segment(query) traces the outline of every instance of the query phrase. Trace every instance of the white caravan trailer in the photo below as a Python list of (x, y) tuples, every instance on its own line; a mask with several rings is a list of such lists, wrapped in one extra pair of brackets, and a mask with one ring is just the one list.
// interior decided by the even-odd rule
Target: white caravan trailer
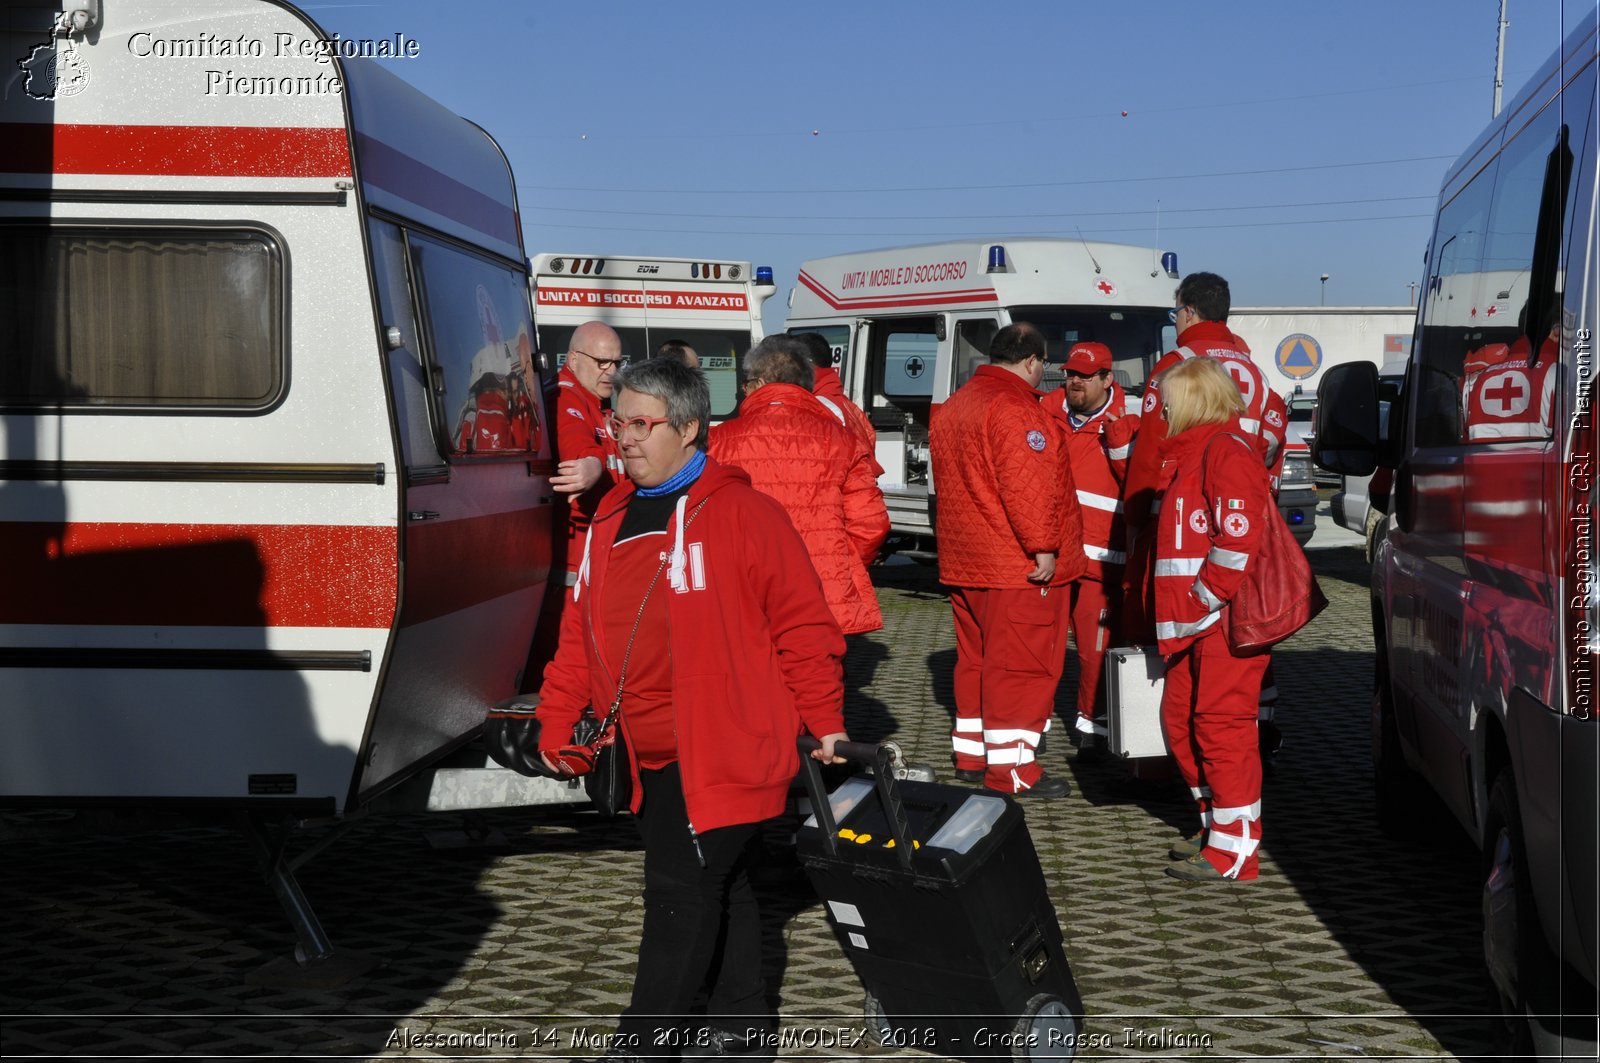
[(891, 520), (890, 547), (922, 559), (933, 556), (932, 485), (927, 442), (929, 414), (986, 361), (990, 341), (1000, 328), (1020, 320), (1038, 326), (1046, 336), (1051, 362), (1042, 389), (1061, 385), (1060, 364), (1076, 341), (1099, 341), (1111, 347), (1118, 381), (1137, 394), (1156, 359), (1176, 343), (1171, 317), (1178, 276), (1176, 254), (1132, 246), (1062, 239), (1008, 238), (903, 247), (835, 256), (806, 262), (790, 295), (787, 332), (818, 332), (830, 342), (847, 393), (867, 414), (878, 431), (877, 459), (884, 470), (880, 479)]
[(245, 812), (310, 959), (330, 955), (272, 836), (296, 822), (361, 812), (423, 779), (419, 802), (433, 808), (485, 803), (473, 777), (500, 791), (488, 804), (536, 799), (511, 772), (465, 773), (443, 794), (423, 772), (475, 739), (488, 707), (517, 693), (548, 572), (552, 546), (551, 439), (542, 422), (525, 265), (511, 171), (492, 137), (352, 51), (404, 48), (404, 42), (337, 42), (289, 4), (266, 1), (98, 0), (23, 3), (8, 6), (4, 52), (15, 59), (0, 114), (0, 520), (0, 803)]
[(619, 331), (625, 360), (649, 358), (663, 341), (683, 340), (696, 351), (710, 386), (714, 421), (734, 415), (741, 397), (738, 386), (743, 355), (763, 337), (762, 306), (775, 291), (770, 267), (752, 268), (748, 262), (633, 256), (581, 255), (546, 253), (533, 257), (535, 322), (539, 349), (553, 365), (564, 364), (571, 333), (586, 320), (602, 320)]

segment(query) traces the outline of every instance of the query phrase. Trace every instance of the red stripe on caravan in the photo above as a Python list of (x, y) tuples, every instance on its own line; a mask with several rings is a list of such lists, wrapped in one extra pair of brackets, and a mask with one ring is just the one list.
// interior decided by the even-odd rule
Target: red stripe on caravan
[(182, 126), (0, 123), (0, 140), (9, 146), (0, 161), (0, 172), (29, 173), (239, 177), (343, 177), (352, 174), (347, 138), (343, 127)]
[(391, 625), (396, 607), (397, 543), (395, 528), (359, 526), (0, 522), (0, 555), (9, 559), (0, 581), (0, 623), (93, 625), (384, 628)]
[(991, 289), (948, 290), (929, 294), (895, 296), (891, 295), (849, 298), (837, 296), (824, 286), (802, 271), (799, 275), (800, 281), (833, 309), (854, 310), (967, 303), (998, 303), (998, 295)]

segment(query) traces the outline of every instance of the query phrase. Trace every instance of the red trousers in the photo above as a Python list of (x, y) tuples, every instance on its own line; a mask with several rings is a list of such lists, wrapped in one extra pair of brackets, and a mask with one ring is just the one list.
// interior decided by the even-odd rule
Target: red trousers
[(1257, 734), (1257, 715), (1262, 676), (1268, 661), (1267, 656), (1233, 657), (1222, 632), (1212, 629), (1182, 651), (1168, 658), (1161, 711), (1163, 728), (1174, 759), (1199, 808), (1202, 826), (1208, 829), (1203, 854), (1222, 874), (1244, 880), (1257, 878), (1257, 851), (1261, 837), (1261, 765)]
[(1083, 577), (1071, 584), (1071, 625), (1076, 644), (1079, 672), (1076, 706), (1079, 717), (1092, 719), (1103, 714), (1104, 702), (1104, 683), (1103, 664), (1106, 651), (1111, 647), (1115, 629), (1119, 624), (1121, 589), (1119, 582), (1104, 582)]
[(1015, 794), (1032, 786), (1042, 773), (1035, 753), (1052, 714), (1055, 692), (1063, 670), (1071, 596), (1066, 586), (1049, 588), (1003, 589), (957, 588), (951, 590), (957, 654), (954, 676), (956, 716), (952, 739), (956, 768), (985, 771), (985, 787)]

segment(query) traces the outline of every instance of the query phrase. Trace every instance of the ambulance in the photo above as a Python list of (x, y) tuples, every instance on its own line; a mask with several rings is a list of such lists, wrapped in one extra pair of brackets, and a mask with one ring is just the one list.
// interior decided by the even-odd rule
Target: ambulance
[(695, 350), (710, 386), (714, 422), (734, 415), (740, 402), (739, 382), (743, 356), (763, 337), (762, 306), (776, 292), (770, 267), (752, 267), (750, 262), (614, 255), (543, 253), (533, 257), (535, 321), (539, 350), (556, 365), (564, 364), (572, 331), (588, 320), (601, 320), (618, 331), (626, 360), (648, 359), (663, 342), (680, 339)]
[[(490, 769), (470, 748), (489, 707), (516, 694), (549, 571), (553, 536), (552, 443), (537, 400), (540, 387), (513, 176), (496, 141), (363, 55), (408, 53), (407, 42), (334, 39), (291, 5), (263, 0), (74, 0), (9, 4), (3, 42), (11, 71), (0, 112), (0, 536), (0, 804), (233, 813), (251, 830), (310, 961), (331, 951), (297, 889), (282, 841), (292, 827), (385, 807), (460, 808), (538, 800), (519, 775)], [(434, 772), (458, 754), (464, 775)]]
[(1376, 365), (1354, 364), (1329, 368), (1319, 387), (1319, 430), (1312, 447), (1320, 463), (1352, 476), (1392, 469), (1389, 511), (1377, 528), (1371, 585), (1376, 667), (1372, 738), (1378, 821), (1397, 833), (1427, 829), (1418, 812), (1437, 796), (1478, 847), (1484, 955), (1501, 1058), (1594, 1059), (1600, 1036), (1600, 927), (1600, 721), (1600, 581), (1594, 332), (1600, 279), (1597, 76), (1597, 15), (1591, 11), (1509, 105), (1445, 173), (1422, 283), (1417, 323), (1398, 398), (1388, 403)]
[(1061, 365), (1074, 342), (1104, 342), (1113, 352), (1114, 374), (1127, 394), (1137, 394), (1154, 362), (1176, 343), (1171, 314), (1179, 275), (1176, 254), (1140, 247), (1069, 239), (1017, 238), (920, 245), (841, 255), (805, 262), (788, 300), (787, 332), (818, 332), (829, 342), (847, 394), (864, 410), (878, 432), (877, 457), (892, 529), (888, 547), (920, 561), (935, 557), (931, 508), (936, 490), (931, 478), (927, 431), (931, 412), (986, 362), (990, 341), (1001, 328), (1020, 320), (1043, 330), (1051, 363), (1041, 388), (1048, 391), (1062, 384)]

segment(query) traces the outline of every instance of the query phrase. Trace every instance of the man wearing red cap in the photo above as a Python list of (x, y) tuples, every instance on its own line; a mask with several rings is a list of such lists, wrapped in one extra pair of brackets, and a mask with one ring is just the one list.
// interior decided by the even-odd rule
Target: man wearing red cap
[(1126, 534), (1122, 513), (1122, 491), (1128, 459), (1139, 422), (1138, 416), (1125, 416), (1124, 396), (1112, 376), (1112, 353), (1104, 343), (1084, 342), (1071, 347), (1064, 368), (1064, 386), (1046, 396), (1042, 403), (1066, 427), (1068, 460), (1082, 516), (1083, 548), (1087, 567), (1083, 576), (1071, 583), (1071, 626), (1077, 648), (1079, 671), (1075, 725), (1080, 749), (1094, 748), (1107, 730), (1095, 722), (1104, 712), (1103, 660), (1107, 649), (1116, 642), (1120, 625), (1121, 585), (1126, 554)]
[(1070, 583), (1084, 571), (1080, 515), (1061, 426), (1041, 405), (1038, 390), (1046, 363), (1046, 341), (1036, 328), (1018, 322), (998, 331), (990, 346), (990, 361), (933, 412), (929, 433), (933, 478), (938, 490), (935, 522), (941, 580), (950, 587), (957, 655), (954, 679), (956, 718), (951, 737), (957, 778), (1028, 798), (1057, 798), (1071, 792), (1065, 779), (1044, 774), (1036, 753), (1050, 718), (1064, 662)]

